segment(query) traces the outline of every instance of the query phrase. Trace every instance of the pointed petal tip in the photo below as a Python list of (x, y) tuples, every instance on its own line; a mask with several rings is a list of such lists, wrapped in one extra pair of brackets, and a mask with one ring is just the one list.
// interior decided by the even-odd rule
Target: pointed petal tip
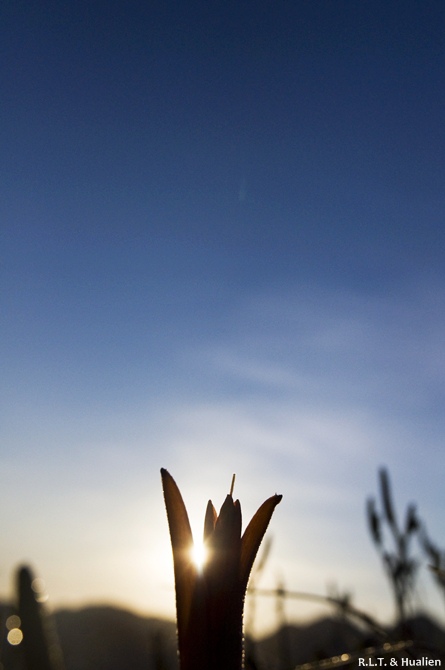
[(215, 509), (211, 500), (209, 500), (207, 506), (205, 515), (204, 528), (204, 541), (206, 541), (210, 536), (213, 532), (216, 524), (217, 518), (217, 513)]
[(281, 501), (283, 496), (280, 494), (275, 494), (266, 500), (260, 507), (254, 515), (247, 527), (242, 537), (241, 556), (241, 568), (240, 575), (242, 587), (245, 590), (251, 569), (257, 553), (274, 511), (276, 507)]
[(162, 482), (164, 487), (170, 482), (174, 483), (177, 487), (175, 480), (174, 479), (167, 469), (163, 468), (160, 469), (160, 470)]

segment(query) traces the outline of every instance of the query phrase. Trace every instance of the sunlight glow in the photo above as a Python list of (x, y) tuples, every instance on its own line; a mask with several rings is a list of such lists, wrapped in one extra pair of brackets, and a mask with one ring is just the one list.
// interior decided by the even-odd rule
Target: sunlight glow
[(191, 549), (192, 559), (200, 573), (202, 571), (208, 557), (208, 553), (206, 548), (203, 542), (195, 541)]

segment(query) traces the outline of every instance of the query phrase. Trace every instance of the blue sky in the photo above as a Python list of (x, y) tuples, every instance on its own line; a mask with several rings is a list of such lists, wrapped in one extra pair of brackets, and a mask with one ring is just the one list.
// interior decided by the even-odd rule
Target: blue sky
[[(53, 604), (111, 601), (146, 612), (173, 614), (172, 570), (158, 468), (167, 467), (180, 483), (197, 529), (208, 498), (220, 505), (236, 471), (236, 489), (248, 519), (262, 500), (276, 491), (285, 495), (273, 521), (274, 546), (263, 585), (284, 578), (289, 588), (324, 593), (331, 582), (354, 593), (356, 606), (389, 619), (393, 604), (365, 525), (364, 502), (376, 489), (377, 467), (388, 465), (400, 507), (416, 500), (438, 545), (442, 542), (444, 360), (444, 82), (445, 8), (442, 2), (323, 1), (273, 2), (130, 2), (6, 2), (1, 9), (1, 102), (2, 170), (0, 203), (2, 332), (0, 463), (1, 535), (7, 539), (0, 566), (0, 594), (10, 595), (12, 570), (20, 561), (30, 561), (46, 580)], [(424, 568), (417, 601), (428, 609), (437, 605)], [(290, 617), (303, 615), (303, 604), (291, 606)], [(273, 622), (265, 605), (261, 616), (265, 626)]]

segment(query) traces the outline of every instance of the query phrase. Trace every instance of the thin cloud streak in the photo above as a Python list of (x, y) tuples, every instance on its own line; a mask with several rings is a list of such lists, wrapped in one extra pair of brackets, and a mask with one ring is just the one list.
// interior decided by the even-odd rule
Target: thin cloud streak
[[(237, 473), (237, 487), (247, 516), (255, 505), (258, 491), (272, 486), (271, 492), (283, 492), (285, 505), (274, 526), (274, 551), (264, 578), (266, 584), (273, 586), (279, 573), (289, 588), (325, 594), (327, 584), (335, 581), (338, 586), (354, 592), (357, 606), (370, 607), (375, 615), (386, 618), (392, 610), (391, 598), (380, 566), (368, 534), (365, 512), (365, 499), (375, 488), (376, 469), (390, 453), (396, 437), (393, 427), (374, 429), (372, 417), (343, 416), (335, 421), (320, 410), (316, 421), (314, 413), (307, 417), (303, 411), (296, 412), (290, 407), (262, 412), (263, 407), (243, 407), (241, 402), (237, 409), (233, 405), (221, 406), (184, 407), (176, 416), (177, 448), (176, 466), (189, 484), (192, 515), (198, 519), (197, 530), (201, 532), (199, 511), (206, 498), (205, 489), (228, 482), (231, 466)], [(300, 618), (308, 611), (303, 605), (300, 610)]]
[[(444, 293), (434, 287), (388, 298), (303, 290), (256, 296), (229, 317), (226, 336), (212, 339), (194, 351), (178, 348), (176, 355), (185, 376), (193, 374), (192, 393), (187, 393), (187, 383), (163, 397), (162, 409), (149, 398), (130, 412), (120, 414), (108, 425), (105, 415), (76, 431), (60, 416), (50, 435), (53, 443), (68, 444), (74, 457), (70, 466), (44, 443), (44, 429), (33, 446), (40, 456), (33, 461), (33, 472), (23, 473), (19, 455), (9, 458), (2, 488), (15, 504), (15, 514), (3, 519), (2, 535), (16, 538), (4, 556), (5, 566), (31, 559), (46, 578), (54, 603), (112, 600), (142, 611), (154, 610), (173, 617), (174, 597), (170, 548), (158, 470), (164, 465), (180, 479), (195, 534), (202, 532), (202, 511), (210, 496), (217, 507), (227, 495), (233, 471), (237, 474), (235, 496), (242, 500), (245, 520), (259, 507), (258, 491), (285, 496), (273, 524), (273, 551), (261, 585), (274, 587), (278, 575), (290, 589), (325, 593), (329, 582), (354, 593), (356, 605), (382, 618), (390, 616), (392, 603), (383, 572), (368, 535), (364, 507), (366, 497), (376, 491), (376, 468), (385, 463), (393, 475), (397, 503), (418, 502), (433, 537), (441, 538), (438, 505), (442, 492), (443, 453), (441, 447), (444, 423), (438, 400), (445, 392), (440, 375), (429, 372), (440, 352), (443, 317), (439, 307)], [(50, 524), (35, 526), (24, 522), (17, 533), (16, 515), (24, 520), (30, 503), (41, 518), (52, 519)], [(302, 603), (290, 607), (293, 618), (308, 612)], [(266, 629), (275, 623), (265, 609), (261, 615)], [(9, 592), (9, 574), (2, 574), (2, 592)], [(77, 557), (88, 545), (89, 565)], [(52, 493), (42, 498), (40, 485)]]
[[(441, 375), (444, 363), (442, 336), (445, 325), (444, 311), (445, 295), (443, 286), (433, 284), (391, 296), (366, 296), (338, 291), (299, 290), (261, 296), (253, 300), (237, 313), (231, 340), (213, 350), (213, 363), (217, 370), (252, 383), (275, 387), (280, 385), (305, 389), (308, 394), (324, 392), (331, 401), (353, 390), (360, 391), (356, 398), (375, 403), (376, 397), (415, 402), (427, 399), (428, 393), (444, 391)], [(404, 389), (404, 395), (396, 395), (399, 383)], [(412, 385), (406, 385), (411, 377)]]

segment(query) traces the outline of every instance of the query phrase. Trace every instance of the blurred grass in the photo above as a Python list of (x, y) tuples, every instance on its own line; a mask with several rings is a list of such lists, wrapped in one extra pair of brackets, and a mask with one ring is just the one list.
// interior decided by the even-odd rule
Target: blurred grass
[[(340, 667), (357, 668), (359, 658), (367, 662), (381, 656), (389, 664), (391, 659), (421, 659), (425, 657), (445, 661), (445, 632), (428, 617), (416, 615), (413, 600), (413, 592), (420, 567), (426, 564), (440, 594), (445, 597), (445, 552), (430, 538), (425, 521), (421, 519), (414, 504), (407, 505), (402, 524), (394, 501), (389, 474), (383, 467), (378, 474), (378, 498), (370, 497), (366, 502), (366, 513), (371, 539), (382, 561), (382, 566), (395, 603), (396, 624), (391, 627), (383, 626), (366, 612), (354, 606), (349, 595), (307, 593), (287, 588), (282, 579), (272, 590), (259, 587), (262, 573), (272, 551), (271, 540), (265, 543), (252, 573), (247, 594), (251, 605), (245, 624), (245, 670), (319, 670)], [(111, 608), (86, 608), (78, 612), (57, 612), (49, 616), (30, 566), (22, 566), (17, 569), (15, 602), (1, 606), (0, 670), (143, 670), (172, 670), (178, 667), (173, 624), (145, 620), (135, 615)], [(287, 603), (292, 600), (308, 600), (325, 604), (330, 616), (306, 626), (297, 626), (287, 623)], [(250, 634), (255, 624), (257, 598), (267, 598), (275, 608), (277, 620), (277, 632), (265, 639), (254, 641)], [(19, 644), (8, 642), (11, 630), (21, 631), (23, 638)], [(197, 667), (193, 670), (212, 670), (206, 667)]]

